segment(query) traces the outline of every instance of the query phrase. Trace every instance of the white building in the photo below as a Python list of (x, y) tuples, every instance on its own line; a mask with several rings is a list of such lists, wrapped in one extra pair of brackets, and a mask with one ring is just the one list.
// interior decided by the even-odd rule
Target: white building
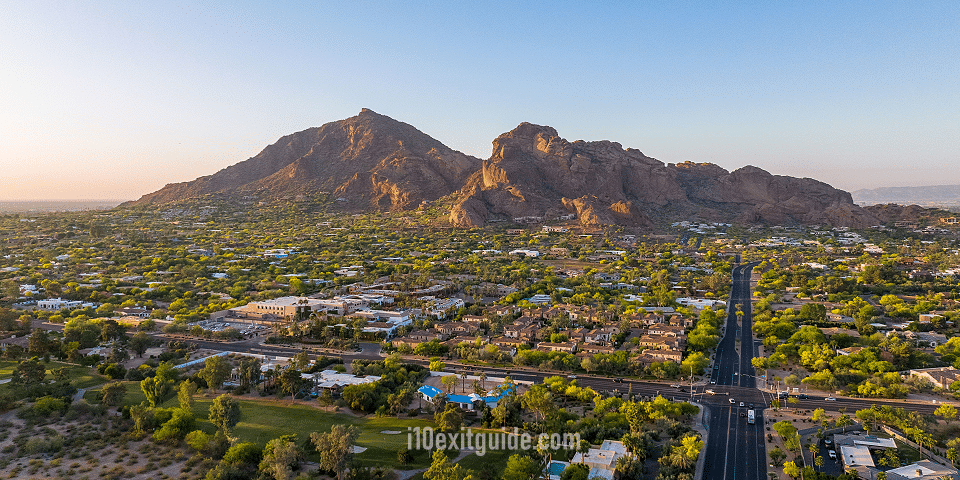
[(44, 310), (59, 310), (65, 308), (75, 308), (83, 306), (83, 301), (71, 301), (60, 298), (55, 299), (46, 299), (37, 301), (37, 307)]
[(464, 300), (457, 298), (451, 298), (447, 299), (436, 299), (431, 301), (426, 308), (425, 313), (428, 315), (434, 316), (440, 319), (446, 318), (449, 313), (464, 307), (465, 305)]
[(570, 463), (582, 463), (591, 469), (587, 478), (593, 479), (598, 478), (609, 480), (613, 479), (617, 461), (621, 457), (630, 455), (622, 442), (618, 441), (605, 440), (600, 448), (590, 448), (586, 454), (576, 453)]

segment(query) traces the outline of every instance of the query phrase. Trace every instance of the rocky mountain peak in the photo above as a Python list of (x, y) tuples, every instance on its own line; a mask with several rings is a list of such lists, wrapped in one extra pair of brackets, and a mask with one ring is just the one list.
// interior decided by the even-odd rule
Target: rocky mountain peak
[(482, 226), (491, 221), (533, 217), (546, 221), (570, 214), (586, 225), (609, 224), (644, 227), (680, 220), (866, 226), (878, 223), (875, 217), (853, 204), (849, 194), (814, 180), (775, 175), (750, 165), (730, 172), (712, 163), (664, 163), (613, 141), (567, 141), (554, 128), (525, 122), (495, 138), (491, 157), (483, 161), (456, 151), (410, 125), (365, 108), (356, 116), (284, 136), (255, 156), (210, 175), (188, 182), (171, 184), (132, 203), (138, 205), (172, 202), (203, 195), (252, 195), (265, 199), (326, 193), (344, 210), (408, 210), (428, 201), (455, 194), (448, 221), (460, 227)]

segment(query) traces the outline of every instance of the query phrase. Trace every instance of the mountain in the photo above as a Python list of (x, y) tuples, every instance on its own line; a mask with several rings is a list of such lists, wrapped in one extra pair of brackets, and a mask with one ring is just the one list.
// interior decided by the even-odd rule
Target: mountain
[(750, 165), (731, 172), (711, 163), (667, 164), (611, 141), (566, 141), (551, 127), (524, 123), (494, 140), (492, 157), (483, 161), (451, 149), (409, 125), (365, 109), (356, 116), (285, 136), (252, 158), (190, 182), (171, 184), (126, 205), (134, 206), (167, 203), (214, 193), (224, 195), (255, 195), (262, 200), (328, 192), (344, 210), (408, 210), (428, 201), (450, 196), (449, 223), (462, 227), (479, 227), (491, 222), (538, 216), (546, 221), (571, 215), (584, 225), (618, 225), (647, 228), (679, 220), (717, 221), (733, 223), (810, 224), (862, 227), (879, 223), (875, 216), (853, 203), (850, 194), (813, 179), (774, 175)]
[(215, 193), (243, 195), (255, 194), (260, 198), (279, 198), (328, 191), (345, 206), (359, 209), (404, 210), (417, 207), (423, 201), (434, 200), (461, 188), (467, 177), (480, 167), (480, 160), (453, 150), (413, 127), (364, 108), (357, 116), (285, 136), (253, 157), (210, 175), (188, 182), (170, 184), (129, 204), (131, 206), (164, 203)]
[(914, 204), (951, 206), (960, 205), (960, 185), (937, 185), (933, 186), (903, 187), (884, 187), (872, 189), (863, 189), (852, 192), (853, 197), (858, 204), (879, 204), (894, 203), (902, 205), (910, 205)]
[(582, 224), (617, 224), (643, 227), (678, 220), (718, 221), (742, 223), (843, 225), (861, 227), (877, 224), (877, 219), (853, 203), (850, 194), (815, 180), (773, 175), (757, 167), (747, 166), (732, 172), (710, 163), (665, 164), (634, 149), (623, 149), (620, 144), (608, 141), (566, 141), (553, 128), (524, 123), (493, 141), (493, 154), (460, 192), (450, 215), (451, 224), (466, 227), (483, 225), (490, 221), (514, 219), (520, 217), (551, 217), (574, 212)]

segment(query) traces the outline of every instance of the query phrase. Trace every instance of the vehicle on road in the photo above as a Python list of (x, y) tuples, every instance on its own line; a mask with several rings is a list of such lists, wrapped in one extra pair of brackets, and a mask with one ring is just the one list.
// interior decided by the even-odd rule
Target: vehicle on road
[(783, 399), (789, 398), (789, 393), (785, 391), (778, 393), (778, 398)]
[(623, 379), (621, 378), (614, 378), (613, 381), (615, 383), (623, 383)]
[(577, 376), (575, 375), (568, 375), (568, 378), (571, 379), (577, 379)]
[(755, 424), (755, 410), (751, 409), (747, 411), (748, 424)]
[(670, 385), (671, 388), (680, 388), (680, 385), (674, 384), (675, 385)]
[(746, 417), (746, 412), (744, 411), (740, 411), (740, 416), (742, 417)]
[(745, 403), (744, 402), (740, 402), (739, 404), (739, 408), (740, 406), (741, 408), (745, 406)]
[(824, 398), (824, 401), (836, 401), (836, 398), (832, 397), (828, 397)]
[(716, 381), (715, 380), (711, 380), (710, 383), (711, 384), (715, 385), (716, 383)]
[(707, 389), (706, 388), (705, 393), (711, 395), (715, 395), (716, 393), (711, 389)]
[(800, 394), (796, 397), (799, 399), (807, 399), (808, 397), (808, 395), (806, 394)]
[(728, 400), (730, 404), (734, 404), (735, 402), (736, 401), (732, 398), (731, 398)]

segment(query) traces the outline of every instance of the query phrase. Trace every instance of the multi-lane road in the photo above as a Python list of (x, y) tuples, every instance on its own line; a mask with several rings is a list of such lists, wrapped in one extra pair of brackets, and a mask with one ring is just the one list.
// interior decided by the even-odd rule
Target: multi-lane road
[[(752, 336), (750, 282), (752, 269), (756, 263), (736, 266), (732, 272), (732, 286), (723, 337), (717, 347), (711, 381), (716, 384), (715, 392), (729, 394), (712, 396), (723, 397), (720, 402), (713, 401), (705, 405), (709, 431), (706, 448), (703, 478), (708, 479), (739, 480), (758, 480), (766, 478), (766, 455), (763, 431), (764, 425), (763, 408), (771, 399), (761, 391), (756, 389), (756, 376), (751, 360), (758, 352)], [(756, 415), (754, 424), (748, 423), (747, 411), (753, 409)]]

